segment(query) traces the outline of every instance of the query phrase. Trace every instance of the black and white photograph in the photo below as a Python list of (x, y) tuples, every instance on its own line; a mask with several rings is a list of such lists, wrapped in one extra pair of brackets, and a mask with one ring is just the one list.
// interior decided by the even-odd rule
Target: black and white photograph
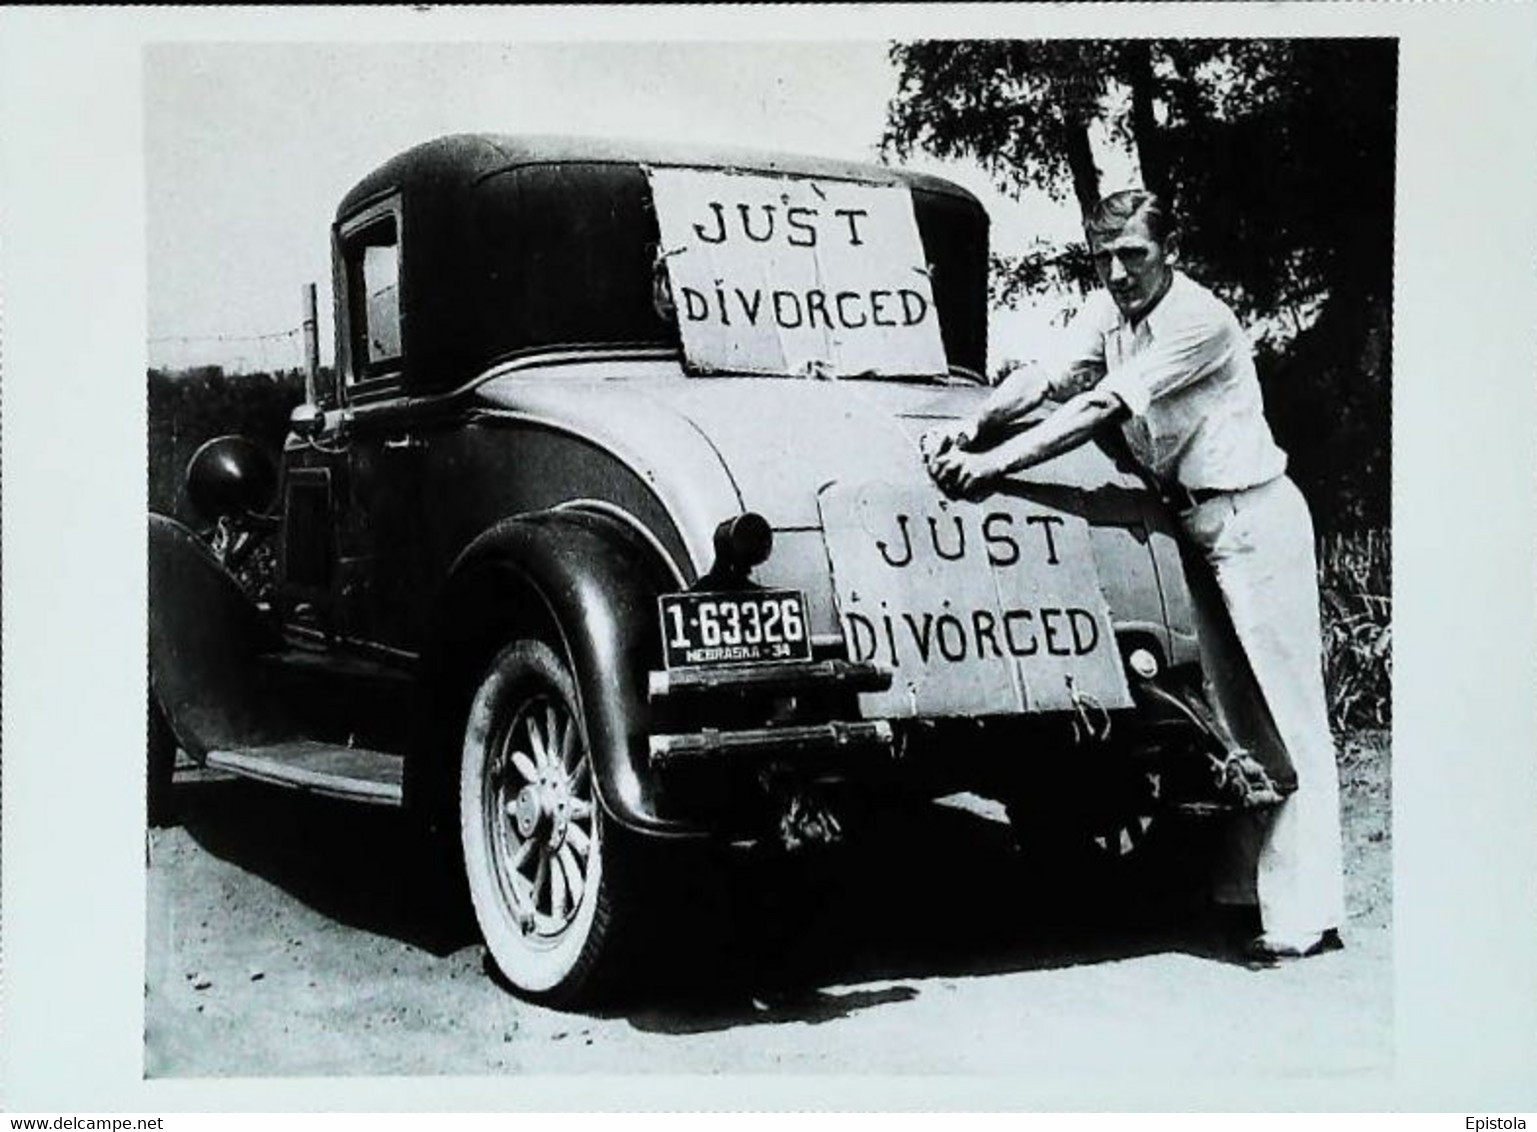
[[(153, 46), (145, 55), (149, 256), (149, 880), (145, 1070), (152, 1075), (630, 1070), (907, 1072), (1092, 1066), (1112, 1050), (1123, 1066), (1348, 1072), (1385, 1066), (1391, 1041), (1391, 318), (1397, 44), (1377, 40), (1044, 40), (419, 47)], [(555, 109), (537, 96), (559, 81), (585, 98)], [(1295, 1049), (1291, 1024), (1322, 1035)]]
[[(1514, 338), (1481, 329), (1519, 310), (1509, 259), (1537, 233), (1537, 211), (1502, 170), (1531, 81), (1493, 4), (1461, 41), (1436, 5), (1066, 5), (988, 9), (743, 9), (395, 11), (333, 21), (150, 17), (124, 42), (39, 34), (27, 75), (100, 51), (132, 97), (122, 130), (54, 103), (23, 126), (23, 81), (0, 83), (9, 131), (0, 184), (32, 187), (31, 156), (97, 148), (52, 206), (121, 237), (53, 254), (0, 198), (0, 277), (21, 348), (5, 371), (6, 478), (44, 496), (6, 499), (6, 995), (34, 1019), (57, 994), (114, 1051), (84, 1095), (147, 1111), (308, 1108), (1392, 1109), (1516, 1111), (1534, 1048), (1502, 1037), (1484, 1053), (1455, 1035), (1519, 1033), (1532, 991), (1529, 798), (1531, 570), (1531, 395)], [(49, 366), (81, 376), (97, 333), (128, 344), (122, 358), (41, 396)], [(69, 1089), (10, 1070), (24, 1107), (69, 1106)], [(87, 263), (103, 277), (66, 306), (56, 283)], [(32, 547), (39, 522), (65, 539), (52, 565)], [(39, 315), (69, 325), (41, 352), (29, 328)], [(0, 1062), (44, 1064), (15, 1032)], [(107, 869), (111, 901), (67, 879)], [(1484, 57), (1523, 77), (1478, 86)]]

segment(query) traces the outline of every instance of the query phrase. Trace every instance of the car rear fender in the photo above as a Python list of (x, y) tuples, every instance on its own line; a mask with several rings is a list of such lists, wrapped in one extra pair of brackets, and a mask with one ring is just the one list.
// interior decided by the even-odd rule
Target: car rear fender
[(701, 832), (670, 812), (665, 790), (649, 767), (647, 673), (661, 661), (656, 595), (678, 587), (673, 574), (654, 547), (617, 519), (599, 514), (562, 509), (505, 519), (478, 536), (457, 558), (446, 584), (435, 639), (426, 657), (427, 673), (454, 706), (450, 717), (462, 723), (464, 708), (495, 652), (517, 638), (543, 638), (567, 660), (574, 675), (600, 804), (619, 824), (643, 833), (678, 836)]

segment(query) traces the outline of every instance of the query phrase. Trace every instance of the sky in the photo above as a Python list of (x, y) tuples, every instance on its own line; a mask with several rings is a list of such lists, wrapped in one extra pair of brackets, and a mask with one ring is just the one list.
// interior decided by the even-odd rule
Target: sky
[[(322, 359), (332, 357), (328, 228), (338, 199), (373, 167), (418, 142), (453, 132), (563, 133), (738, 145), (850, 159), (875, 160), (896, 73), (883, 41), (819, 43), (228, 45), (154, 44), (145, 53), (149, 337), (151, 364), (172, 367), (211, 361), (246, 370), (300, 365), (301, 287), (309, 281), (320, 284)], [(994, 249), (1018, 248), (1032, 236), (1065, 241), (1079, 234), (1075, 209), (1038, 193), (1015, 202), (1000, 194), (975, 165), (916, 159), (908, 165), (951, 177), (978, 195), (991, 213)], [(1060, 303), (994, 316), (993, 358), (1030, 356)]]

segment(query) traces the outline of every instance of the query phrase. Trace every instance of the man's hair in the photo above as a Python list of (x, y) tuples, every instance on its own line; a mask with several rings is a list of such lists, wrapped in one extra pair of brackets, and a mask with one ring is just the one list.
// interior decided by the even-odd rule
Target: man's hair
[(1149, 236), (1160, 244), (1165, 244), (1177, 229), (1167, 208), (1157, 195), (1144, 189), (1129, 189), (1113, 193), (1101, 199), (1085, 218), (1085, 231), (1091, 238), (1103, 238), (1121, 231), (1129, 222), (1140, 216), (1143, 220)]

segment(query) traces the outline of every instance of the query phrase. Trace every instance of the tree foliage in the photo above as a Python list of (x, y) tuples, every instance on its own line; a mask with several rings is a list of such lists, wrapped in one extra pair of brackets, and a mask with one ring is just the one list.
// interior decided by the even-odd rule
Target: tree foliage
[(972, 41), (921, 43), (894, 47), (891, 55), (900, 68), (899, 91), (890, 108), (886, 145), (904, 157), (915, 148), (946, 158), (969, 157), (979, 162), (1005, 190), (1017, 193), (1030, 186), (1062, 199), (1070, 186), (1084, 210), (1098, 199), (1098, 186), (1087, 129), (1099, 115), (1122, 45), (1108, 41)]
[[(1224, 296), (1256, 332), (1271, 419), (1293, 458), (1297, 477), (1332, 526), (1387, 522), (1394, 160), (1397, 58), (1392, 40), (925, 41), (892, 48), (900, 79), (888, 109), (885, 150), (901, 158), (915, 151), (978, 161), (1005, 193), (1039, 189), (1087, 208), (1101, 193), (1089, 135), (1095, 123), (1110, 123), (1136, 154), (1144, 184), (1169, 200), (1180, 223), (1182, 260), (1193, 275)], [(1065, 285), (1088, 289), (1094, 278), (1084, 247), (995, 248), (993, 294), (997, 303)]]

